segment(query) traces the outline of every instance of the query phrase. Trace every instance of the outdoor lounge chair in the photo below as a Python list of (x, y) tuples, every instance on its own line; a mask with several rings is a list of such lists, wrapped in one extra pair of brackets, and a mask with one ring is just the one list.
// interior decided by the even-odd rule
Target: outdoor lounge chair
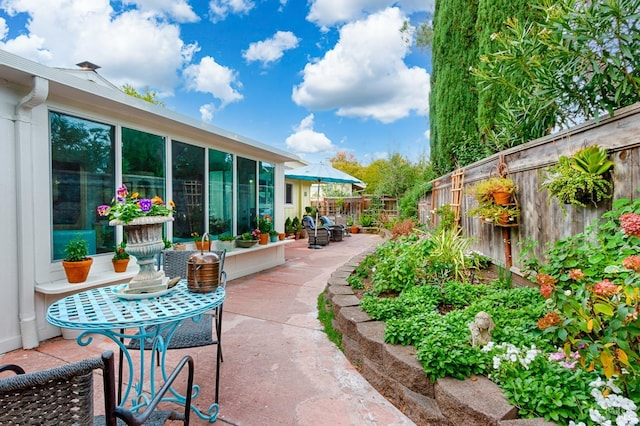
[[(2, 374), (0, 381), (0, 424), (41, 425), (78, 425), (103, 424), (107, 426), (115, 426), (123, 422), (128, 425), (159, 425), (170, 419), (183, 421), (185, 425), (189, 424), (190, 409), (194, 375), (194, 363), (192, 357), (188, 355), (183, 357), (162, 387), (143, 412), (136, 413), (116, 405), (115, 390), (116, 386), (113, 355), (113, 351), (105, 351), (100, 358), (92, 358), (36, 372), (26, 373), (17, 365), (0, 366), (0, 372), (13, 372), (15, 375)], [(184, 413), (179, 413), (173, 410), (156, 411), (157, 405), (183, 369), (186, 364), (188, 366), (187, 391)], [(94, 417), (94, 402), (93, 379), (95, 370), (102, 370), (104, 393), (105, 415)]]
[(318, 226), (317, 231), (316, 230), (315, 221), (311, 216), (305, 215), (302, 220), (303, 227), (304, 227), (308, 235), (309, 246), (323, 246), (329, 244), (331, 237), (331, 231), (328, 227), (322, 226)]
[(334, 223), (331, 219), (326, 216), (321, 216), (320, 221), (323, 226), (327, 226), (331, 231), (332, 235), (331, 236), (331, 241), (342, 241), (343, 237), (348, 234), (348, 230), (347, 230), (346, 226)]

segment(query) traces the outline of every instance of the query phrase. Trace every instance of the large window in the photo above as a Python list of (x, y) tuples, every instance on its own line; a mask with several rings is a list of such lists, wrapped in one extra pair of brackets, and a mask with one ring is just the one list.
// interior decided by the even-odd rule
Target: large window
[(257, 214), (256, 207), (256, 161), (240, 157), (237, 157), (237, 234), (241, 234), (250, 231), (255, 228), (255, 219)]
[(152, 198), (157, 195), (164, 199), (166, 198), (165, 169), (165, 146), (164, 137), (126, 128), (122, 128), (122, 182), (132, 191), (138, 192), (141, 198)]
[(273, 220), (275, 220), (274, 215), (274, 177), (275, 169), (274, 165), (260, 161), (259, 188), (259, 216), (269, 216)]
[(114, 246), (113, 229), (108, 226), (108, 220), (97, 215), (96, 206), (103, 204), (108, 204), (113, 196), (115, 183), (114, 174), (115, 128), (112, 126), (56, 112), (50, 112), (51, 164), (52, 215), (53, 243), (52, 260), (60, 260), (64, 258), (64, 249), (68, 241), (79, 235), (88, 243), (90, 254), (103, 253), (112, 251)]
[(221, 234), (233, 235), (232, 229), (233, 217), (233, 155), (228, 153), (210, 149), (209, 152), (209, 232), (212, 236), (223, 235)]
[(173, 241), (183, 241), (191, 238), (191, 234), (195, 232), (202, 235), (206, 229), (204, 217), (204, 176), (205, 166), (204, 159), (205, 149), (177, 141), (172, 141), (173, 200), (176, 205), (175, 219), (173, 227)]

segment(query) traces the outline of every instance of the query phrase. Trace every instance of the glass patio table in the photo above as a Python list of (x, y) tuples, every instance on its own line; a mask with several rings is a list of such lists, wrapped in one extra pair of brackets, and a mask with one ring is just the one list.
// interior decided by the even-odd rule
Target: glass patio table
[[(186, 319), (200, 320), (203, 313), (215, 309), (224, 302), (226, 295), (224, 287), (218, 287), (216, 291), (207, 293), (197, 293), (189, 291), (184, 278), (176, 286), (153, 297), (146, 295), (122, 295), (119, 291), (123, 285), (96, 288), (70, 295), (50, 305), (47, 312), (47, 321), (56, 326), (82, 331), (77, 338), (77, 343), (82, 346), (90, 344), (93, 339), (92, 335), (103, 335), (117, 344), (128, 363), (129, 378), (120, 405), (125, 404), (134, 386), (135, 374), (134, 363), (127, 347), (124, 343), (125, 339), (137, 339), (139, 343), (140, 359), (137, 371), (137, 382), (131, 400), (132, 409), (138, 410), (148, 404), (156, 392), (154, 364), (158, 361), (163, 380), (166, 380), (165, 357), (171, 338), (179, 324)], [(213, 403), (205, 414), (192, 404), (191, 409), (201, 418), (212, 422), (216, 421), (219, 408), (218, 403)], [(145, 349), (152, 349), (149, 369), (150, 385), (150, 396), (142, 392), (145, 381)], [(171, 388), (172, 396), (165, 399), (184, 404), (186, 398)], [(194, 385), (193, 399), (199, 394), (199, 385)], [(137, 329), (137, 334), (124, 333), (126, 329)]]

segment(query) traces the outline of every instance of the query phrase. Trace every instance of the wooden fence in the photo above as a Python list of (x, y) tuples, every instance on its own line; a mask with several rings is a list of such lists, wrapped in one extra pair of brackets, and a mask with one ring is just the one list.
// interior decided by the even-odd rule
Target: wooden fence
[[(504, 151), (465, 167), (460, 222), (463, 233), (474, 238), (473, 249), (493, 259), (496, 264), (511, 266), (513, 272), (519, 273), (521, 265), (521, 242), (530, 239), (539, 243), (534, 254), (542, 260), (545, 245), (567, 236), (583, 232), (585, 227), (610, 208), (613, 199), (640, 197), (638, 190), (640, 186), (640, 102), (631, 106), (618, 110), (613, 117), (608, 117), (597, 122), (591, 121), (562, 132), (532, 141), (526, 144)], [(560, 155), (571, 156), (578, 150), (592, 144), (606, 148), (614, 165), (612, 176), (613, 181), (613, 198), (598, 205), (585, 208), (566, 206), (567, 212), (565, 216), (556, 200), (548, 201), (548, 192), (540, 189), (543, 169), (557, 162)], [(521, 211), (519, 226), (503, 228), (484, 223), (477, 217), (470, 217), (465, 213), (475, 206), (475, 199), (465, 192), (468, 187), (490, 176), (501, 158), (507, 164), (510, 176), (519, 187), (517, 197)], [(451, 203), (452, 173), (433, 180), (433, 189), (420, 204), (420, 217), (437, 222), (437, 217), (432, 212), (440, 206)]]

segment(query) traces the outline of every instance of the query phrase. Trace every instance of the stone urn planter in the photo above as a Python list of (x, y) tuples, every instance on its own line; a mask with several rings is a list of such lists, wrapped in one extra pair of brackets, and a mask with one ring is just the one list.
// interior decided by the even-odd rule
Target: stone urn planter
[(130, 289), (135, 289), (147, 292), (154, 292), (166, 289), (167, 284), (163, 271), (158, 271), (155, 266), (155, 260), (156, 256), (164, 247), (164, 243), (162, 237), (162, 232), (164, 223), (174, 220), (172, 216), (144, 216), (133, 219), (128, 224), (116, 219), (109, 221), (110, 226), (122, 225), (126, 235), (127, 247), (127, 252), (131, 255), (135, 256), (139, 268), (139, 272), (128, 284)]

